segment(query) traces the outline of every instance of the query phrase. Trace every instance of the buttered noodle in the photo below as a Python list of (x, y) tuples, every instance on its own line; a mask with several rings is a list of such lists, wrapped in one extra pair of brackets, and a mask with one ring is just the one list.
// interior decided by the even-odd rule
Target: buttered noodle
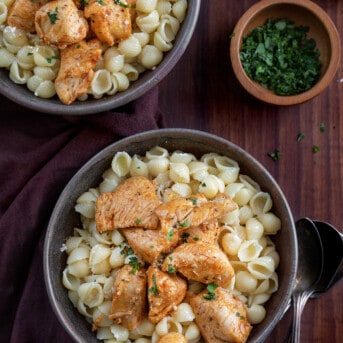
[[(271, 196), (262, 190), (258, 184), (248, 176), (241, 174), (238, 163), (230, 158), (213, 153), (204, 154), (199, 160), (194, 155), (181, 151), (169, 152), (164, 148), (157, 146), (150, 150), (143, 156), (131, 156), (125, 152), (119, 152), (114, 155), (111, 165), (104, 173), (102, 180), (98, 187), (89, 189), (77, 199), (75, 209), (81, 216), (82, 228), (74, 228), (74, 235), (67, 239), (63, 247), (68, 256), (66, 266), (63, 272), (63, 284), (67, 289), (70, 300), (82, 315), (92, 324), (98, 338), (107, 342), (157, 342), (160, 337), (172, 331), (181, 332), (189, 342), (197, 342), (201, 340), (201, 334), (194, 320), (195, 316), (190, 305), (186, 301), (180, 304), (157, 324), (152, 324), (146, 317), (134, 331), (130, 331), (109, 319), (113, 294), (113, 286), (116, 270), (129, 262), (122, 252), (127, 246), (124, 236), (117, 230), (101, 234), (97, 232), (94, 218), (96, 198), (102, 193), (113, 191), (126, 178), (136, 175), (142, 175), (157, 182), (159, 198), (164, 202), (176, 195), (186, 197), (201, 191), (210, 200), (220, 192), (229, 196), (238, 204), (238, 209), (223, 215), (218, 221), (221, 229), (217, 243), (227, 255), (235, 271), (235, 279), (228, 288), (246, 304), (249, 323), (257, 324), (264, 320), (266, 313), (264, 305), (278, 288), (278, 277), (276, 270), (279, 263), (279, 255), (270, 236), (276, 234), (281, 228), (280, 219), (272, 212), (273, 204)], [(203, 284), (188, 280), (189, 291), (197, 292), (204, 288)]]

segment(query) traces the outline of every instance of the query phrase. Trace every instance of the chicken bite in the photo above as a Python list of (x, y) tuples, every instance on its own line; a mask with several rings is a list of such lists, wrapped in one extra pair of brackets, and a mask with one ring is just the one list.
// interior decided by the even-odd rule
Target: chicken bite
[(206, 342), (215, 343), (221, 343), (228, 342), (241, 343), (246, 342), (252, 328), (247, 319), (247, 315), (245, 306), (240, 299), (236, 298), (229, 290), (219, 287), (214, 290), (214, 294), (209, 301), (207, 297), (207, 290), (190, 298), (190, 304), (195, 315), (195, 321), (199, 328)]
[(38, 0), (34, 1), (30, 0), (16, 0), (9, 9), (7, 20), (8, 25), (27, 31), (32, 33), (36, 31), (35, 24), (35, 15), (39, 8), (46, 4), (50, 0)]
[(162, 265), (162, 270), (166, 272), (171, 265), (174, 268), (188, 279), (207, 284), (214, 282), (223, 287), (229, 286), (234, 276), (234, 270), (226, 255), (217, 245), (201, 242), (194, 243), (185, 243), (178, 246), (172, 253), (167, 256)]
[(83, 17), (83, 12), (78, 9), (72, 0), (54, 0), (47, 3), (36, 12), (35, 19), (35, 26), (38, 36), (47, 44), (51, 44), (63, 49), (68, 46), (79, 42), (86, 38), (89, 29), (87, 20)]
[(186, 198), (179, 197), (162, 204), (156, 209), (156, 214), (160, 221), (162, 231), (166, 233), (173, 229), (183, 229), (191, 227), (195, 227), (214, 220), (226, 213), (234, 210), (237, 208), (237, 204), (224, 194), (219, 194), (212, 200), (208, 202), (204, 195), (200, 194), (196, 194)]
[(129, 8), (125, 8), (122, 6), (115, 4), (113, 0), (90, 0), (89, 5), (84, 8), (85, 17), (90, 19), (90, 25), (92, 30), (98, 38), (98, 39), (111, 46), (120, 41), (129, 38), (132, 32), (130, 11)]
[(186, 294), (187, 288), (187, 284), (185, 280), (175, 274), (164, 273), (156, 265), (150, 265), (147, 272), (148, 280), (148, 291), (149, 313), (148, 312), (149, 320), (153, 323), (157, 323), (161, 320), (178, 305), (182, 302)]
[(134, 271), (132, 266), (126, 265), (117, 271), (115, 280), (111, 312), (109, 318), (114, 320), (117, 324), (121, 324), (129, 330), (134, 330), (141, 322), (146, 312), (146, 284), (147, 278), (146, 270), (143, 268)]
[(95, 220), (97, 225), (97, 229), (100, 233), (120, 228), (139, 227), (150, 229), (157, 229), (159, 224), (158, 218), (155, 214), (155, 209), (161, 203), (157, 195), (156, 184), (152, 181), (143, 176), (133, 176), (122, 182), (113, 192), (100, 194), (96, 202)]
[(162, 254), (168, 253), (177, 245), (179, 240), (179, 236), (177, 232), (173, 232), (173, 234), (168, 237), (159, 230), (148, 230), (140, 228), (129, 228), (127, 229), (122, 229), (121, 231), (134, 251), (136, 255), (137, 255), (146, 262), (150, 264), (159, 259)]
[(94, 68), (101, 56), (101, 43), (96, 39), (87, 42), (85, 41), (75, 44), (66, 48), (61, 51), (61, 65), (55, 82), (55, 86), (57, 94), (60, 99), (64, 104), (68, 105), (80, 96), (86, 94), (91, 81), (94, 75)]

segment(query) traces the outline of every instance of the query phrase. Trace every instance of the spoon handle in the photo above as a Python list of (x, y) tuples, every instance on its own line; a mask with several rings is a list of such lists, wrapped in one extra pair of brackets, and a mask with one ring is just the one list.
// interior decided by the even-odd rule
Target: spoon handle
[(304, 291), (305, 292), (295, 293), (292, 295), (293, 301), (294, 316), (293, 320), (292, 333), (290, 342), (293, 343), (299, 343), (300, 341), (301, 316), (307, 301), (311, 295), (312, 292), (308, 292)]

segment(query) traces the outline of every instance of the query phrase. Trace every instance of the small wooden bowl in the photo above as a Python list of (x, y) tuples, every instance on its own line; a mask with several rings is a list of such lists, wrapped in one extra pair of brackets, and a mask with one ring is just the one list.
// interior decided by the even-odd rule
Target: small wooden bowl
[[(313, 2), (308, 0), (290, 0), (286, 1), (274, 0), (263, 0), (258, 2), (247, 10), (239, 20), (234, 29), (234, 33), (231, 39), (230, 50), (230, 54), (233, 70), (237, 78), (246, 91), (256, 98), (266, 103), (277, 105), (293, 105), (305, 102), (313, 98), (322, 92), (330, 83), (334, 77), (339, 65), (341, 51), (340, 38), (337, 29), (328, 14), (320, 7)], [(320, 80), (310, 89), (297, 95), (285, 96), (276, 95), (272, 90), (268, 90), (247, 76), (241, 63), (240, 56), (240, 51), (243, 38), (253, 29), (264, 24), (268, 18), (275, 19), (286, 18), (292, 21), (297, 25), (309, 26), (308, 38), (313, 38), (316, 42), (317, 47), (320, 53), (320, 60), (322, 64)]]

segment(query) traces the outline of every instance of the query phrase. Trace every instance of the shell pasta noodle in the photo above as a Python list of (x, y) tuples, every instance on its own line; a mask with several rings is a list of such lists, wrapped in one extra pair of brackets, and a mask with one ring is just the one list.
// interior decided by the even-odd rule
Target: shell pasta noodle
[[(99, 99), (105, 96), (112, 96), (119, 92), (124, 92), (147, 70), (154, 70), (162, 61), (165, 53), (173, 48), (176, 37), (187, 14), (188, 0), (128, 0), (118, 1), (108, 0), (102, 1), (78, 2), (77, 9), (72, 1), (63, 0), (63, 8), (58, 8), (59, 0), (43, 2), (32, 1), (34, 9), (30, 10), (29, 17), (21, 18), (19, 0), (0, 0), (0, 67), (8, 70), (10, 79), (15, 83), (24, 85), (39, 98), (51, 98), (57, 95), (61, 102), (67, 105), (75, 101), (84, 101), (90, 98)], [(93, 64), (81, 63), (87, 70), (77, 71), (79, 64), (76, 50), (74, 56), (68, 59), (62, 52), (67, 51), (85, 42), (91, 41), (88, 37), (94, 36), (101, 46), (101, 52)], [(74, 78), (83, 83), (82, 91), (74, 92), (68, 88), (68, 97), (60, 89), (60, 82), (71, 85)], [(35, 73), (35, 67), (49, 67), (54, 72), (44, 77)], [(102, 21), (100, 12), (107, 9), (111, 13), (118, 13), (117, 17), (105, 15)], [(74, 22), (66, 18), (68, 12), (73, 14), (69, 18), (76, 18)], [(79, 30), (72, 29), (75, 25)]]
[[(231, 293), (246, 309), (246, 319), (252, 326), (263, 321), (267, 312), (265, 304), (278, 289), (278, 277), (277, 270), (280, 258), (272, 238), (281, 228), (280, 220), (273, 212), (272, 198), (249, 176), (240, 173), (240, 168), (237, 162), (225, 156), (206, 154), (199, 158), (192, 154), (181, 151), (171, 151), (156, 145), (143, 155), (131, 155), (123, 150), (115, 153), (98, 186), (86, 190), (77, 198), (74, 208), (80, 217), (80, 227), (75, 227), (71, 236), (67, 238), (60, 250), (68, 255), (66, 265), (61, 277), (62, 282), (72, 303), (91, 325), (97, 338), (105, 342), (134, 342), (138, 343), (157, 342), (163, 337), (175, 333), (182, 335), (189, 342), (199, 342), (204, 340), (195, 310), (189, 297), (209, 290), (206, 296), (215, 297), (217, 287)], [(163, 242), (158, 229), (141, 229), (143, 217), (134, 218), (134, 226), (119, 227), (106, 231), (97, 231), (99, 198), (128, 191), (125, 183), (138, 177), (153, 182), (156, 188), (156, 202), (161, 205), (155, 210), (158, 216), (166, 210), (163, 206), (181, 201), (180, 211), (190, 204), (199, 210), (203, 203), (210, 204), (218, 202), (221, 197), (228, 197), (234, 206), (220, 214), (203, 237), (201, 226), (191, 226), (190, 219), (178, 223), (180, 233), (175, 244), (173, 240), (178, 226), (173, 226), (164, 239), (171, 254), (162, 256), (159, 262), (150, 257), (146, 258), (142, 246), (152, 251)], [(219, 286), (215, 283), (208, 284), (188, 274), (179, 274), (174, 255), (180, 248), (193, 245), (198, 249), (211, 245), (211, 249), (217, 249), (232, 267), (232, 280)], [(126, 278), (133, 278), (137, 269), (148, 278), (144, 297), (148, 307), (134, 326), (130, 327), (125, 318), (116, 321), (113, 311), (122, 304), (114, 301), (119, 297), (125, 303), (125, 294), (131, 286), (126, 285), (124, 291), (117, 285), (125, 279), (124, 268), (130, 268)], [(162, 273), (166, 265), (174, 283), (180, 277), (189, 294), (157, 317), (150, 317), (151, 296), (160, 296), (155, 271)], [(138, 197), (145, 190), (135, 189)], [(165, 222), (161, 220), (161, 236)], [(135, 236), (139, 232), (144, 236)], [(241, 215), (241, 211), (248, 214)], [(119, 282), (117, 276), (121, 274)]]

